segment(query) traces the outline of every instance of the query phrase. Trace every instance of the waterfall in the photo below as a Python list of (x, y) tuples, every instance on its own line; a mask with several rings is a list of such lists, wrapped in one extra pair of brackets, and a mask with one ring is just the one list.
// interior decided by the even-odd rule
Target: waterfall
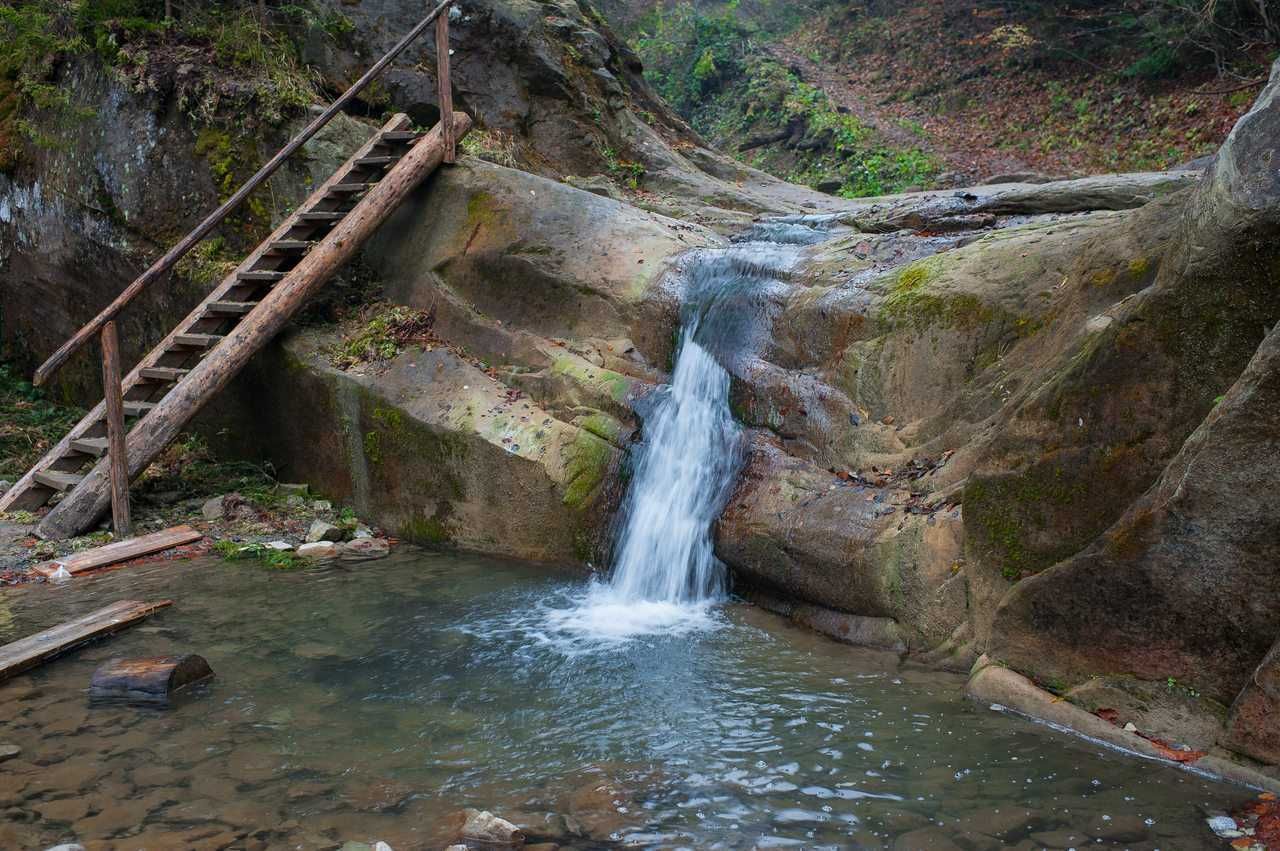
[(617, 559), (610, 586), (620, 598), (630, 600), (693, 603), (721, 596), (725, 587), (723, 566), (714, 555), (711, 529), (732, 487), (741, 456), (742, 430), (732, 417), (729, 406), (730, 375), (697, 340), (697, 324), (684, 329), (670, 388), (665, 391), (645, 425), (647, 433), (628, 498)]
[(830, 220), (796, 217), (755, 225), (727, 248), (701, 250), (691, 257), (685, 274), (680, 334), (671, 384), (656, 391), (643, 418), (643, 442), (635, 453), (634, 472), (624, 504), (612, 573), (608, 583), (594, 583), (573, 610), (549, 610), (552, 630), (607, 638), (705, 628), (712, 623), (710, 607), (726, 597), (726, 569), (714, 554), (713, 525), (730, 496), (744, 457), (745, 431), (732, 415), (730, 404), (731, 371), (741, 371), (762, 345), (787, 285), (783, 284), (803, 247), (826, 239)]

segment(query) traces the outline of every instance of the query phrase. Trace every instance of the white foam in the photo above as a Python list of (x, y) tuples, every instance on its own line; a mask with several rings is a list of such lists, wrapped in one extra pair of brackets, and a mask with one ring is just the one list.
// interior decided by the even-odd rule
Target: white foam
[(530, 637), (553, 646), (565, 653), (587, 652), (611, 645), (622, 646), (636, 639), (651, 636), (681, 636), (715, 630), (725, 623), (715, 608), (720, 599), (711, 598), (695, 602), (635, 599), (611, 586), (593, 583), (585, 592), (570, 599), (565, 607), (548, 606), (542, 609), (540, 629), (530, 632)]

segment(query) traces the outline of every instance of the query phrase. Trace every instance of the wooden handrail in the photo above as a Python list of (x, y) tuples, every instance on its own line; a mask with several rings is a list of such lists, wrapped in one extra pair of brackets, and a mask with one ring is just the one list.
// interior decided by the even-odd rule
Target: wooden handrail
[(436, 21), (456, 0), (442, 0), (425, 18), (345, 92), (249, 179), (225, 202), (126, 288), (116, 299), (67, 341), (36, 370), (32, 384), (42, 385), (73, 355), (102, 331), (103, 327), (117, 316), (143, 290), (168, 271), (219, 224), (257, 188), (365, 88), (401, 53)]

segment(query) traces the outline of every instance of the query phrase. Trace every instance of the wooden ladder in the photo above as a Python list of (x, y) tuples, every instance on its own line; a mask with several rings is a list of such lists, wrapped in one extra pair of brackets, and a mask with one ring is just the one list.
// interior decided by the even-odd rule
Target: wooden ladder
[[(453, 112), (448, 135), (443, 121), (427, 134), (415, 133), (407, 116), (396, 115), (324, 183), (235, 269), (122, 380), (125, 416), (130, 423), (127, 446), (128, 477), (137, 477), (177, 435), (181, 429), (284, 325), (296, 311), (351, 256), (408, 194), (445, 160), (452, 142), (465, 136), (472, 122), (464, 113)], [(0, 511), (35, 510), (64, 494), (37, 527), (41, 537), (60, 538), (82, 533), (100, 518), (111, 503), (106, 402), (100, 402), (55, 446), (0, 499)]]

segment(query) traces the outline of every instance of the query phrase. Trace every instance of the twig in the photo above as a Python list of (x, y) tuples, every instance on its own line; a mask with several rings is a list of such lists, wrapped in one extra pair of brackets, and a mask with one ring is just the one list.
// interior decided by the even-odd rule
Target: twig
[(1270, 77), (1264, 77), (1259, 79), (1243, 83), (1226, 89), (1205, 91), (1193, 91), (1192, 94), (1203, 95), (1216, 95), (1227, 94), (1255, 87), (1267, 83)]

